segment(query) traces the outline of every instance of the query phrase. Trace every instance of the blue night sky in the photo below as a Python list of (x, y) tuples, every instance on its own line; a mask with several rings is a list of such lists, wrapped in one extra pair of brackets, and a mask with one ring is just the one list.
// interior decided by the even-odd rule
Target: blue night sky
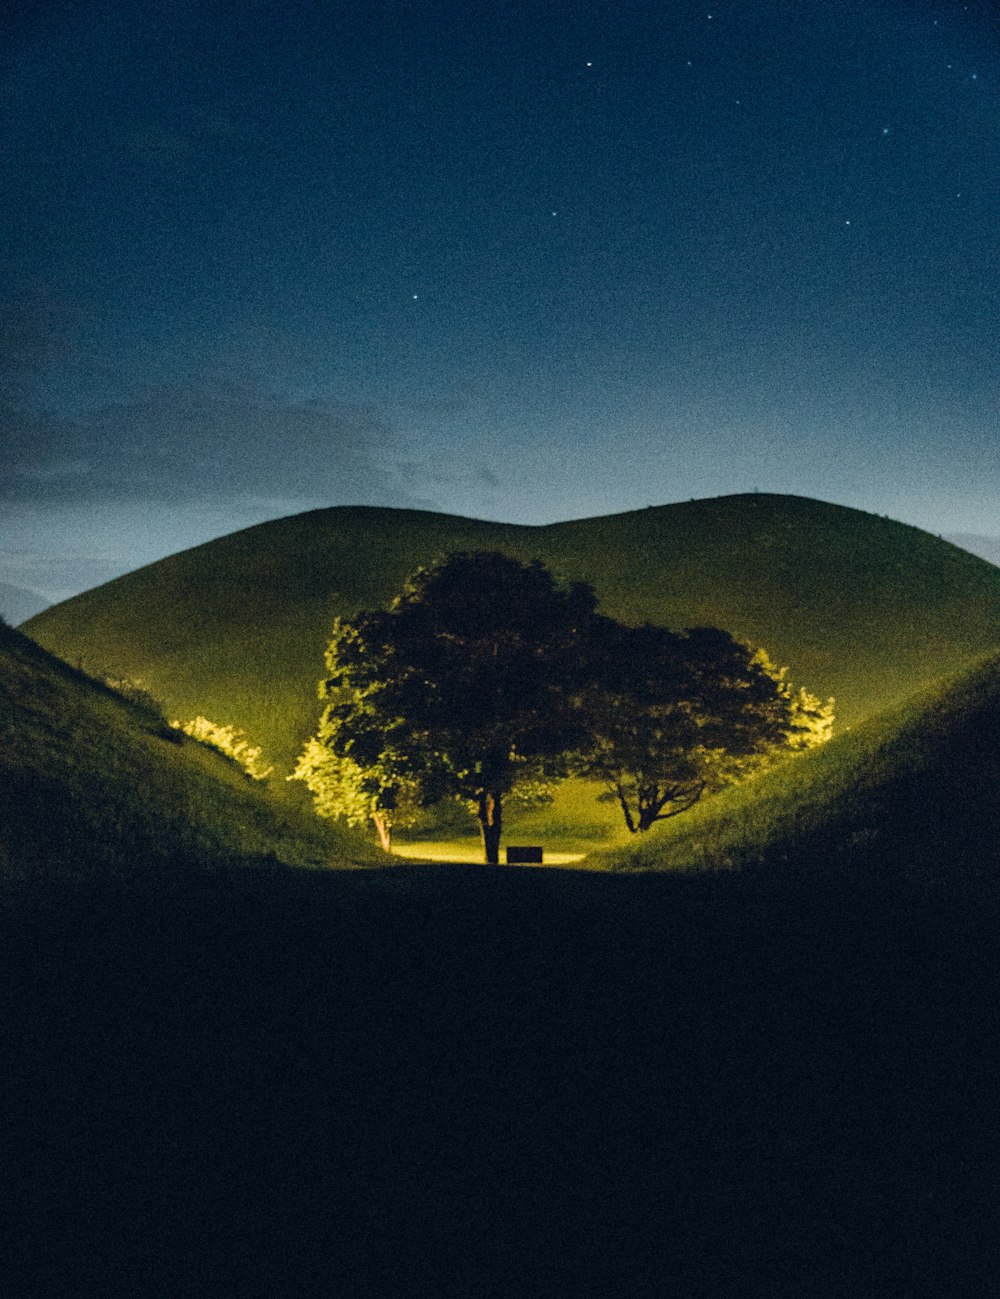
[(175, 0), (161, 7), (144, 0), (8, 1), (0, 18), (0, 492), (0, 578), (59, 598), (157, 557), (254, 522), (327, 504), (383, 503), (536, 524), (754, 488), (813, 496), (901, 518), (936, 532), (1000, 533), (1000, 435), (996, 377), (1000, 33), (991, 5), (898, 0), (583, 1), (371, 0)]

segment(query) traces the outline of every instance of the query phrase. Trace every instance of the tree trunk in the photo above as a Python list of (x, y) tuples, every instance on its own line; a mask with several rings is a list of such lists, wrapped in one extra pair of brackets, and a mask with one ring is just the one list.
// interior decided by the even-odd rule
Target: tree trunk
[(620, 806), (623, 812), (626, 825), (629, 832), (634, 834), (638, 831), (634, 821), (625, 790), (620, 783), (614, 783), (612, 788), (618, 800)]
[(500, 792), (492, 790), (481, 790), (478, 797), (477, 813), (480, 825), (484, 851), (485, 864), (499, 865), (499, 851), (502, 828), (502, 809)]
[(391, 852), (391, 823), (382, 813), (373, 813), (373, 821), (377, 832), (380, 845), (385, 852)]

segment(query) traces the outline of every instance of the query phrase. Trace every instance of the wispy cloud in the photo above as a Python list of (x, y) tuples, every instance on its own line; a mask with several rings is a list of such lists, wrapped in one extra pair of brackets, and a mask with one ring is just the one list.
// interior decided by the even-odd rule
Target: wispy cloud
[(226, 497), (263, 494), (301, 500), (412, 505), (427, 503), (414, 490), (416, 466), (406, 459), (400, 437), (374, 409), (314, 400), (294, 401), (219, 380), (199, 380), (183, 385), (145, 387), (134, 394), (71, 419), (10, 405), (3, 413), (7, 436), (0, 454), (3, 495), (7, 500), (36, 501), (186, 500), (195, 497)]

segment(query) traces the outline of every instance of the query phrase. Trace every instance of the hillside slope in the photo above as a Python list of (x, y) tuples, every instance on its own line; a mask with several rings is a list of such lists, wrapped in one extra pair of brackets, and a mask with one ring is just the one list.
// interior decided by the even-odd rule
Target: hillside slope
[(63, 657), (90, 670), (139, 678), (177, 716), (203, 715), (245, 728), (278, 764), (289, 765), (318, 714), (314, 685), (323, 670), (322, 655), (334, 616), (389, 601), (415, 567), (451, 550), (495, 547), (522, 558), (541, 557), (560, 577), (592, 581), (604, 612), (634, 621), (649, 620), (677, 627), (709, 623), (765, 648), (813, 693), (837, 696), (839, 723), (854, 723), (1000, 644), (1000, 571), (962, 550), (915, 528), (862, 512), (798, 497), (755, 494), (696, 501), (544, 527), (503, 525), (416, 511), (346, 507), (310, 512), (247, 529), (157, 562), (49, 609), (27, 623), (29, 634)]
[(354, 857), (371, 860), (376, 854), (354, 837), (338, 833), (311, 815), (276, 805), (262, 786), (249, 780), (235, 764), (169, 727), (150, 707), (131, 702), (53, 657), (20, 633), (0, 625), (0, 872), (31, 878), (55, 872), (76, 875), (138, 872), (146, 875), (253, 860), (309, 866), (348, 865)]
[(817, 750), (794, 757), (779, 768), (725, 792), (624, 847), (595, 855), (595, 860), (616, 869), (706, 869), (729, 868), (876, 883), (979, 881), (1000, 875), (1000, 657), (994, 654), (959, 676), (948, 678)]

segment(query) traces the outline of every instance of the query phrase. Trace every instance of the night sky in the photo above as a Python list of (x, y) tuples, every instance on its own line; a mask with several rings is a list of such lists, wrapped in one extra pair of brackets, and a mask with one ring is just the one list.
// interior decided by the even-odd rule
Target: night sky
[(543, 0), (307, 0), (5, 1), (0, 22), (0, 417), (2, 422), (0, 578), (59, 598), (162, 555), (267, 518), (338, 503), (410, 506), (534, 524), (752, 489), (803, 494), (887, 514), (938, 532), (1000, 533), (1000, 431), (996, 384), (1000, 131), (1000, 35), (994, 6), (914, 0), (680, 0), (547, 3)]

